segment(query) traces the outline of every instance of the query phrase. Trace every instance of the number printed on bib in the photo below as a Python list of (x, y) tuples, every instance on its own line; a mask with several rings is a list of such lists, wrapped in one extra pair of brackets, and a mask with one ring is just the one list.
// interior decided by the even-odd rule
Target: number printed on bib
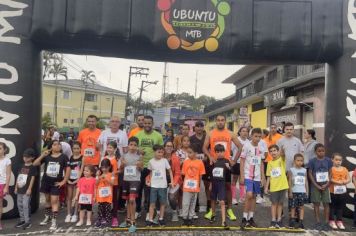
[(79, 199), (79, 204), (91, 204), (92, 202), (92, 194), (80, 194)]
[(317, 172), (316, 175), (316, 181), (320, 183), (322, 182), (326, 182), (330, 180), (329, 179), (328, 172)]
[(197, 154), (196, 157), (197, 155), (197, 159), (202, 160), (203, 160), (205, 156), (203, 155), (205, 154)]
[(255, 156), (251, 158), (251, 165), (260, 165), (261, 163), (261, 158), (259, 156)]
[(111, 196), (111, 187), (102, 187), (100, 188), (99, 189), (99, 197), (102, 198), (108, 197)]
[(126, 167), (125, 167), (124, 171), (124, 175), (127, 176), (136, 176), (136, 168), (137, 170), (136, 166), (128, 166)]
[(294, 179), (294, 185), (305, 185), (305, 177), (303, 176), (295, 176)]
[(334, 194), (342, 194), (346, 193), (347, 190), (346, 185), (335, 185), (334, 188)]
[(272, 178), (275, 178), (281, 176), (281, 168), (280, 167), (275, 167), (277, 168), (273, 168), (271, 171), (271, 173), (270, 173)]
[(19, 174), (17, 180), (17, 184), (19, 188), (21, 188), (25, 186), (26, 184), (28, 175), (26, 174)]
[(155, 179), (163, 179), (163, 176), (160, 170), (153, 170), (152, 173), (152, 178)]
[(222, 178), (223, 178), (224, 174), (224, 169), (220, 167), (217, 167), (213, 169), (213, 177)]
[(78, 177), (79, 174), (77, 169), (72, 169), (70, 173), (70, 178), (71, 180), (75, 180), (79, 178)]
[(193, 190), (197, 189), (198, 185), (198, 184), (197, 180), (191, 179), (185, 179), (184, 184), (184, 188), (188, 189)]
[(95, 155), (95, 151), (94, 148), (86, 148), (84, 151), (84, 156), (88, 156), (93, 157)]
[(52, 177), (57, 177), (59, 173), (60, 169), (60, 164), (57, 162), (49, 162), (47, 167), (46, 172), (47, 176)]

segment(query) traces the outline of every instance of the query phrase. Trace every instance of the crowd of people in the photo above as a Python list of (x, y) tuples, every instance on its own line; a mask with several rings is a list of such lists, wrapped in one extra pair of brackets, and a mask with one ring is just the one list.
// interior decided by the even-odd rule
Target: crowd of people
[[(40, 191), (45, 197), (44, 218), (40, 225), (50, 225), (50, 230), (57, 230), (57, 218), (61, 203), (66, 203), (67, 212), (65, 223), (75, 223), (78, 227), (84, 225), (91, 226), (93, 217), (95, 227), (126, 227), (131, 232), (136, 232), (136, 221), (145, 211), (147, 227), (166, 225), (166, 206), (172, 209), (171, 221), (182, 221), (182, 226), (193, 226), (202, 200), (199, 196), (204, 195), (207, 200), (206, 219), (213, 223), (218, 217), (216, 207), (220, 207), (221, 226), (228, 227), (227, 219), (234, 222), (237, 218), (233, 208), (233, 204), (243, 204), (241, 228), (258, 227), (254, 219), (257, 203), (264, 202), (267, 194), (271, 202), (271, 219), (270, 228), (304, 228), (304, 204), (313, 203), (315, 218), (315, 226), (316, 230), (345, 229), (342, 218), (347, 190), (346, 185), (352, 181), (356, 187), (356, 168), (351, 179), (346, 168), (342, 166), (343, 156), (336, 152), (330, 157), (326, 157), (324, 145), (316, 141), (314, 130), (306, 130), (304, 134), (304, 145), (294, 134), (294, 125), (286, 122), (280, 135), (274, 123), (268, 131), (257, 128), (241, 127), (237, 135), (225, 128), (225, 115), (217, 115), (215, 128), (206, 132), (203, 121), (196, 121), (194, 128), (194, 134), (189, 137), (189, 125), (183, 125), (179, 134), (174, 137), (172, 129), (167, 131), (165, 136), (153, 129), (154, 123), (152, 116), (138, 115), (136, 124), (127, 133), (120, 128), (120, 120), (117, 116), (110, 119), (109, 129), (102, 131), (96, 127), (97, 117), (91, 114), (86, 121), (87, 128), (80, 131), (78, 135), (71, 131), (67, 143), (52, 126), (43, 137), (44, 150), (38, 158), (32, 149), (26, 149), (23, 154), (23, 165), (17, 174), (15, 190), (20, 219), (16, 227), (26, 229), (31, 227), (30, 210), (30, 201), (36, 178), (40, 178), (39, 166), (43, 166)], [(11, 171), (11, 160), (5, 155), (10, 152), (5, 143), (0, 142), (0, 220), (2, 209), (2, 199), (8, 194)], [(118, 212), (126, 208), (126, 218), (118, 220)], [(284, 225), (282, 221), (282, 215), (289, 215), (289, 222)], [(283, 205), (288, 202), (288, 213), (283, 212)], [(324, 209), (324, 217), (320, 218), (320, 204)], [(204, 185), (205, 189), (204, 194), (199, 189)], [(353, 222), (356, 227), (356, 214)]]

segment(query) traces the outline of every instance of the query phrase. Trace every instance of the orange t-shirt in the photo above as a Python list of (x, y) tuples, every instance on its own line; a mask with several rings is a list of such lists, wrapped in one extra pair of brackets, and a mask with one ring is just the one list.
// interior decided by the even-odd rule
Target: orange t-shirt
[(116, 158), (115, 157), (111, 157), (111, 158), (107, 156), (103, 157), (106, 159), (109, 159), (112, 166), (112, 171), (115, 173), (114, 178), (115, 176), (114, 182), (114, 186), (117, 186), (119, 182), (118, 177), (118, 162)]
[[(263, 139), (266, 143), (267, 144), (267, 148), (268, 148), (273, 145), (277, 145), (276, 144), (280, 138), (281, 139), (283, 136), (281, 134), (277, 133), (271, 137), (271, 141), (268, 135), (267, 137)], [(273, 160), (272, 156), (271, 156), (268, 151), (268, 153), (267, 157), (265, 161), (265, 162), (269, 162), (269, 161)]]
[(184, 175), (183, 190), (185, 192), (200, 192), (200, 177), (206, 173), (204, 165), (202, 161), (197, 159), (192, 160), (188, 158), (183, 162), (182, 171), (182, 175)]
[(83, 155), (83, 159), (84, 165), (94, 165), (98, 166), (100, 162), (100, 153), (96, 148), (97, 142), (98, 144), (98, 139), (101, 133), (101, 130), (96, 128), (96, 129), (92, 131), (87, 128), (80, 131), (77, 141), (81, 143), (81, 154)]
[(105, 202), (110, 203), (112, 203), (112, 185), (110, 184), (112, 176), (112, 172), (111, 174), (110, 172), (106, 174), (104, 179), (102, 179), (100, 175), (99, 183), (97, 184), (96, 193), (96, 202), (101, 203)]
[(143, 128), (137, 127), (135, 128), (129, 132), (128, 138), (135, 136), (137, 133), (143, 130)]
[[(344, 167), (339, 168), (333, 167), (331, 169), (331, 180), (338, 181), (346, 181), (347, 179), (348, 174), (348, 170)], [(334, 184), (330, 182), (329, 188), (331, 193), (334, 193)]]
[(210, 132), (210, 154), (216, 161), (217, 157), (217, 156), (214, 150), (215, 145), (220, 144), (222, 144), (225, 148), (225, 153), (224, 155), (226, 159), (230, 160), (231, 153), (230, 155), (231, 149), (231, 140), (232, 142), (231, 132), (227, 129), (221, 130), (221, 131), (215, 128), (215, 129)]

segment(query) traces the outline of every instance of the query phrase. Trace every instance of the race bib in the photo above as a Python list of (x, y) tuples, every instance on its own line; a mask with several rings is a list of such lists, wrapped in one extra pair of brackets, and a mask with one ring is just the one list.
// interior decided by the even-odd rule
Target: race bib
[(184, 188), (188, 189), (193, 190), (197, 189), (198, 185), (198, 181), (197, 180), (189, 179), (185, 179), (184, 184)]
[(305, 177), (303, 176), (295, 176), (294, 179), (294, 185), (305, 185)]
[(275, 167), (277, 168), (273, 168), (271, 171), (271, 173), (270, 173), (272, 178), (275, 178), (281, 176), (281, 168), (280, 167)]
[(329, 181), (329, 177), (328, 172), (317, 172), (316, 175), (316, 181), (320, 183), (322, 182), (326, 182)]
[(335, 185), (334, 188), (334, 194), (342, 194), (346, 193), (347, 190), (346, 185)]
[(102, 198), (108, 197), (111, 196), (111, 187), (102, 187), (100, 188), (99, 189), (99, 197)]
[(47, 176), (52, 177), (57, 177), (59, 174), (60, 168), (60, 164), (57, 162), (49, 162), (47, 168), (46, 172)]
[(251, 165), (260, 165), (261, 163), (261, 158), (257, 156), (255, 156), (251, 158)]
[(79, 204), (91, 204), (92, 202), (92, 194), (80, 194), (79, 199)]
[(205, 156), (203, 155), (205, 154), (197, 154), (197, 159), (202, 160), (203, 160)]
[(213, 177), (222, 178), (223, 178), (224, 170), (223, 168), (217, 167), (215, 169), (214, 167), (212, 174), (213, 172)]
[(127, 176), (136, 176), (136, 170), (137, 170), (136, 166), (128, 166), (126, 167), (125, 167), (124, 171), (124, 175)]
[(78, 179), (78, 177), (79, 173), (77, 169), (72, 169), (70, 173), (70, 179), (74, 180)]
[(95, 154), (95, 149), (93, 148), (88, 148), (84, 149), (84, 156), (86, 156), (93, 157)]
[(163, 179), (163, 176), (160, 170), (153, 170), (152, 173), (152, 178), (158, 180), (159, 179)]
[(17, 180), (17, 184), (19, 188), (21, 188), (25, 186), (27, 181), (28, 175), (26, 174), (19, 174)]

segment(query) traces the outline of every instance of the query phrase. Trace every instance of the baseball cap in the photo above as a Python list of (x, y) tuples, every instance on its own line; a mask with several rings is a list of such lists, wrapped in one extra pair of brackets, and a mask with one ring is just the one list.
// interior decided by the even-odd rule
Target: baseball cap
[(31, 148), (29, 148), (25, 150), (23, 154), (23, 156), (28, 157), (35, 157), (35, 151)]

